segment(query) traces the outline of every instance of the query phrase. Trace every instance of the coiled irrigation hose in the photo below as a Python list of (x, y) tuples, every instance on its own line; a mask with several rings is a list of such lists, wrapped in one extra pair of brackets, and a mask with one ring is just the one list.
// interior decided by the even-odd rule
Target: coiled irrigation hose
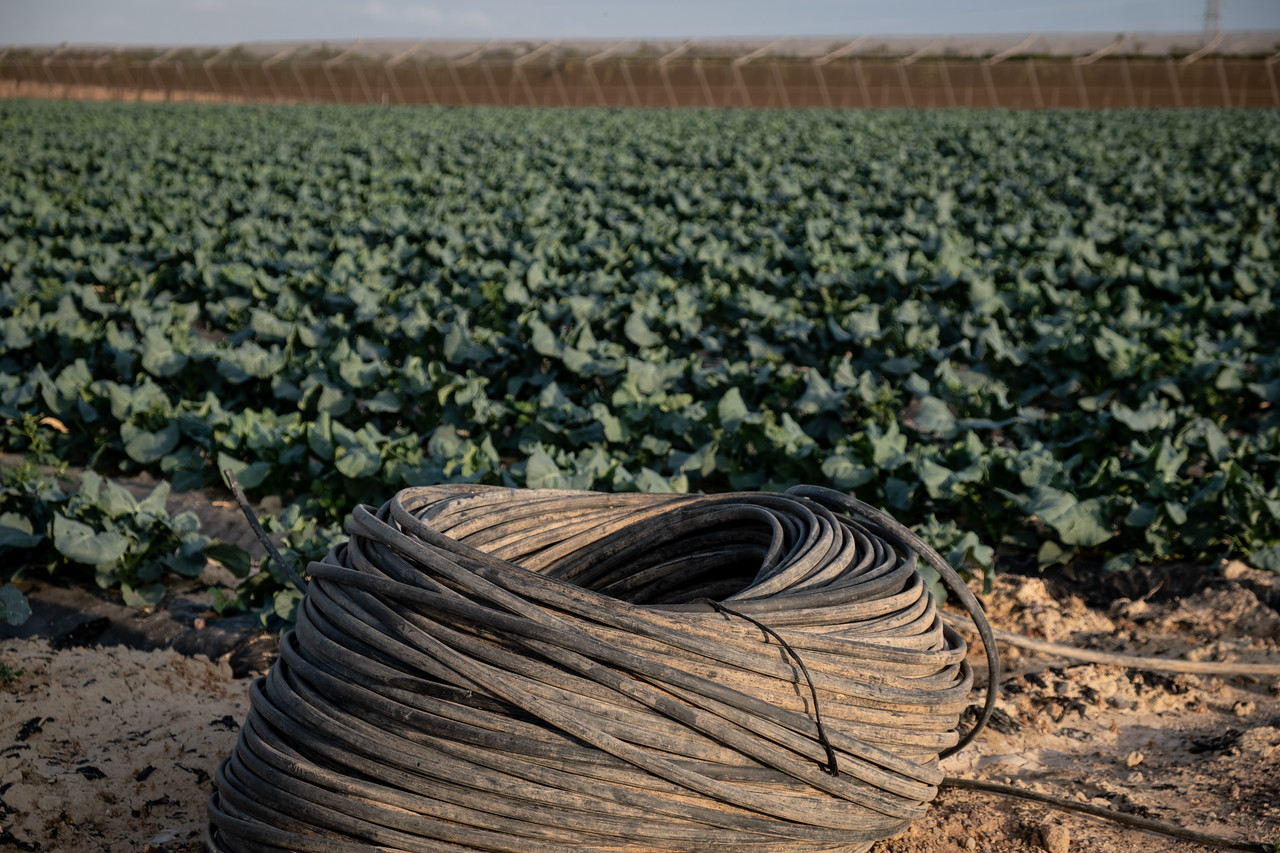
[(652, 495), (441, 486), (403, 490), (379, 509), (357, 508), (348, 525), (349, 541), (309, 567), (310, 583), (276, 665), (251, 687), (252, 706), (233, 753), (218, 769), (207, 842), (218, 853), (268, 850), (329, 851), (863, 851), (922, 816), (944, 778), (937, 761), (972, 740), (995, 706), (990, 690), (975, 727), (962, 737), (956, 732), (974, 680), (963, 638), (943, 621), (918, 570), (926, 560), (972, 619), (986, 647), (989, 673), (1000, 671), (994, 642), (977, 601), (946, 561), (907, 529), (877, 509), (829, 488), (797, 487), (784, 494)]

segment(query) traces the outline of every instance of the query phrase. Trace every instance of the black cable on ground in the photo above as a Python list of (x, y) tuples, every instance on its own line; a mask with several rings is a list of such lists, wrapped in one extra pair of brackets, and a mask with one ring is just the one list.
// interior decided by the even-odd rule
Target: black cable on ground
[(1157, 821), (1137, 815), (1121, 813), (1112, 808), (1100, 807), (1026, 789), (992, 782), (954, 777), (946, 777), (943, 787), (971, 790), (1012, 799), (1020, 799), (1045, 805), (1061, 810), (1089, 815), (1141, 831), (1178, 839), (1217, 849), (1258, 853), (1274, 853), (1277, 848), (1276, 843), (1233, 839), (1188, 829), (1162, 821)]
[(278, 663), (251, 690), (252, 707), (233, 754), (221, 765), (209, 811), (209, 847), (219, 853), (265, 850), (353, 851), (863, 851), (922, 816), (943, 780), (937, 759), (969, 741), (991, 713), (995, 696), (988, 696), (977, 727), (962, 738), (955, 733), (974, 680), (960, 635), (944, 624), (917, 570), (924, 557), (968, 610), (986, 644), (991, 673), (999, 672), (994, 643), (977, 601), (946, 562), (904, 527), (874, 508), (834, 491), (804, 486), (787, 493), (704, 496), (595, 493), (443, 486), (404, 490), (381, 508), (358, 507), (349, 524), (350, 541), (309, 567), (310, 584)]
[(307, 585), (292, 564), (286, 560), (266, 533), (251, 507), (241, 485), (235, 475), (234, 471), (228, 468), (223, 471), (224, 476), (250, 526), (260, 541), (285, 574), (291, 584), (301, 593), (306, 594)]

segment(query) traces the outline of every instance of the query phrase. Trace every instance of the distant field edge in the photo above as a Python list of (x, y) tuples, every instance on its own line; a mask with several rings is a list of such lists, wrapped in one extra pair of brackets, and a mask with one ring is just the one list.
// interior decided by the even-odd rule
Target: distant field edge
[(140, 101), (588, 107), (939, 108), (1280, 108), (1280, 30), (1248, 33), (1127, 35), (944, 37), (929, 39), (858, 38), (721, 42), (697, 39), (678, 42), (387, 42), (247, 44), (218, 48), (11, 47), (0, 50), (0, 97)]

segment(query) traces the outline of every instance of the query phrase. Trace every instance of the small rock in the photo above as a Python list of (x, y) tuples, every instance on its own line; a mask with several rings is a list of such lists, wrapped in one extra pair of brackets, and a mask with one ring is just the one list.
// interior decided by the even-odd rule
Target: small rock
[(1280, 754), (1280, 728), (1267, 726), (1263, 726), (1250, 729), (1243, 733), (1234, 744), (1244, 754), (1257, 757), (1264, 760), (1271, 760), (1273, 756)]
[(1221, 574), (1224, 579), (1232, 580), (1240, 578), (1249, 572), (1249, 566), (1241, 561), (1237, 560), (1225, 561), (1221, 569)]
[(1238, 701), (1233, 705), (1232, 712), (1238, 717), (1247, 717), (1253, 714), (1255, 707), (1254, 701)]
[(1031, 606), (1053, 600), (1052, 599), (1042, 578), (1033, 578), (1027, 580), (1013, 595), (1014, 599), (1019, 603), (1025, 606)]
[(172, 829), (162, 829), (150, 842), (151, 845), (165, 844), (182, 839), (183, 835), (182, 830)]
[(1154, 610), (1144, 599), (1133, 600), (1122, 598), (1112, 602), (1108, 611), (1108, 615), (1113, 618), (1122, 617), (1137, 621), (1145, 621), (1153, 618)]
[(964, 846), (966, 850), (976, 850), (978, 846), (976, 839), (972, 837), (966, 839)]
[(1040, 826), (1040, 845), (1048, 853), (1069, 853), (1070, 845), (1070, 833), (1066, 827), (1051, 823), (1045, 823)]
[(1145, 756), (1140, 751), (1132, 751), (1125, 757), (1125, 765), (1130, 768), (1136, 767), (1144, 761)]

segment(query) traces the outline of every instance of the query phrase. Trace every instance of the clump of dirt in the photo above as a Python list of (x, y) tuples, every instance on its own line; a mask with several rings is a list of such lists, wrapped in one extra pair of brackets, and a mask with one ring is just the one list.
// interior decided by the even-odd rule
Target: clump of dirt
[[(22, 674), (0, 683), (0, 847), (31, 851), (90, 850), (190, 853), (203, 849), (205, 806), (219, 762), (230, 753), (248, 710), (249, 678), (232, 675), (233, 649), (188, 657), (170, 648), (146, 651), (119, 645), (77, 646), (63, 638), (55, 649), (46, 636), (0, 638), (0, 664)], [(942, 763), (946, 774), (1010, 784), (1242, 840), (1280, 837), (1280, 683), (1267, 679), (1144, 672), (1001, 647), (1006, 664), (996, 719), (972, 747)], [(1015, 575), (1002, 576), (984, 602), (995, 626), (1041, 639), (1110, 651), (1188, 659), (1280, 662), (1280, 575), (1235, 566), (1201, 569), (1202, 582), (1179, 596), (1128, 595), (1111, 600), (1077, 584)], [(1092, 819), (971, 791), (944, 788), (923, 818), (901, 836), (875, 845), (876, 853), (938, 853), (961, 850), (1015, 853), (1075, 851), (1171, 853), (1199, 849), (1194, 845), (1141, 834)], [(180, 623), (173, 642), (215, 631), (217, 620), (188, 602), (180, 612), (136, 615), (160, 626), (139, 636), (168, 637), (167, 619)], [(121, 629), (86, 641), (130, 642), (131, 632)], [(35, 589), (32, 604), (41, 613), (41, 595), (67, 596)], [(183, 648), (223, 649), (221, 642), (187, 645)], [(981, 653), (974, 643), (972, 663), (981, 670)]]

